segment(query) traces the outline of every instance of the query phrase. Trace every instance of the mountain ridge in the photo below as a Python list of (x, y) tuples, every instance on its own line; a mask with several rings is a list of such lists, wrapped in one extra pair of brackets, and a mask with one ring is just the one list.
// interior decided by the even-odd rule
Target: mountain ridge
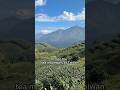
[(75, 43), (80, 42), (85, 40), (85, 30), (82, 28), (78, 26), (74, 26), (67, 29), (63, 30), (58, 30), (52, 33), (50, 33), (46, 35), (44, 35), (38, 38), (36, 42), (43, 42), (47, 43), (51, 45), (59, 48), (60, 46), (60, 48), (63, 47), (68, 47), (74, 44)]

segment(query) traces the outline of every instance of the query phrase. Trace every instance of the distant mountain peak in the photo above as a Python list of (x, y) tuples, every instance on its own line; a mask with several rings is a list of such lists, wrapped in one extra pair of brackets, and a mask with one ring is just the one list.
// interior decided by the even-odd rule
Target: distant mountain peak
[(46, 34), (48, 35), (43, 35), (43, 36), (35, 40), (38, 42), (44, 42), (53, 46), (58, 47), (67, 47), (73, 45), (75, 43), (77, 43), (81, 41), (85, 40), (85, 30), (78, 26), (73, 26), (73, 27), (63, 30), (58, 30), (52, 33)]

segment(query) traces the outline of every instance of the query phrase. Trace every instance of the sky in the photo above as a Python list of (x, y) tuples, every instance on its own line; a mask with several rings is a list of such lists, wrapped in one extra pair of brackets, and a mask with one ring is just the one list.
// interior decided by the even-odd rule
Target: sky
[(65, 29), (70, 27), (75, 26), (85, 27), (85, 0), (35, 0), (35, 34), (47, 34), (53, 32), (57, 30), (60, 30)]

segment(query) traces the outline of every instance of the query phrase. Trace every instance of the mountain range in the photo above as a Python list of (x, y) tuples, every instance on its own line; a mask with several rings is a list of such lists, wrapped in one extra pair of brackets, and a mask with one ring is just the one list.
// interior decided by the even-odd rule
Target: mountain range
[(54, 32), (47, 34), (43, 35), (39, 35), (39, 37), (36, 37), (36, 42), (38, 43), (39, 42), (43, 42), (59, 48), (63, 48), (68, 47), (76, 43), (78, 43), (85, 40), (85, 29), (78, 26), (74, 26), (65, 30), (58, 30)]
[(34, 37), (35, 39), (34, 34), (34, 18), (25, 19), (21, 19), (14, 16), (10, 16), (12, 17), (8, 17), (0, 20), (0, 26), (1, 30), (0, 31), (1, 35), (0, 36), (0, 40), (9, 40), (7, 41), (12, 40), (25, 40), (34, 41)]

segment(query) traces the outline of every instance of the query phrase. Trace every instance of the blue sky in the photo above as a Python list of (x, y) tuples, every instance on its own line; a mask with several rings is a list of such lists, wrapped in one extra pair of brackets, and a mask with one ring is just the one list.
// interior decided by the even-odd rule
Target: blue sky
[(84, 27), (85, 25), (85, 1), (83, 0), (35, 0), (35, 29), (37, 34), (39, 33), (43, 34), (47, 34), (57, 30), (60, 29), (64, 29), (74, 26), (78, 25), (76, 26)]

